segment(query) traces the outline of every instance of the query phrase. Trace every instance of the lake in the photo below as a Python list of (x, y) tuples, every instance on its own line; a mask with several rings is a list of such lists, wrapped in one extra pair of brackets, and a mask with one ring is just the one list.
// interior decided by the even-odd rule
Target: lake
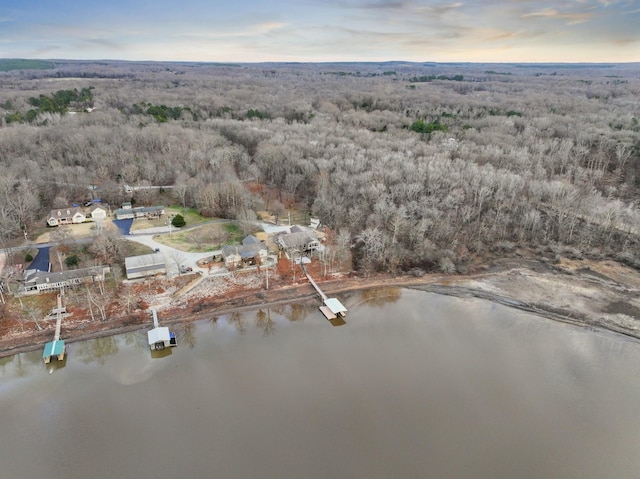
[(349, 310), (345, 325), (335, 327), (323, 317), (314, 301), (234, 314), (177, 327), (178, 347), (159, 354), (148, 351), (145, 331), (71, 344), (64, 364), (43, 365), (40, 351), (0, 359), (0, 461), (3, 478), (303, 478), (598, 478), (640, 478), (640, 342), (606, 332), (565, 325), (482, 300), (453, 298), (410, 289), (388, 288), (338, 296)]

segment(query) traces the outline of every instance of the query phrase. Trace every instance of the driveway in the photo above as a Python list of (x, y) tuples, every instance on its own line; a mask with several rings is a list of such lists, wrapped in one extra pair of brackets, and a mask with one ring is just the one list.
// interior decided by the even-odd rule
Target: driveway
[(33, 260), (27, 269), (35, 269), (41, 271), (50, 271), (50, 264), (49, 245), (44, 247), (38, 247), (38, 252)]
[(133, 222), (133, 219), (129, 219), (115, 220), (115, 218), (112, 222), (121, 231), (123, 235), (129, 235), (130, 233), (130, 229)]
[(182, 265), (186, 267), (190, 267), (195, 271), (199, 271), (206, 274), (208, 270), (197, 266), (197, 261), (203, 258), (210, 257), (214, 255), (220, 255), (221, 251), (215, 251), (200, 253), (185, 252), (162, 244), (154, 240), (152, 234), (136, 234), (125, 237), (127, 240), (134, 241), (147, 246), (162, 253), (164, 256), (167, 267), (167, 274), (170, 276), (179, 275), (179, 270), (178, 265)]

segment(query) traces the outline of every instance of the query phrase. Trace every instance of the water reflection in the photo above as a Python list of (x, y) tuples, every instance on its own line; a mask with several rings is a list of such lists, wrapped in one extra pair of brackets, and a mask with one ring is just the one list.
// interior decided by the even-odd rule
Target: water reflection
[(62, 360), (57, 360), (56, 358), (52, 358), (52, 359), (49, 363), (45, 365), (47, 370), (49, 374), (52, 374), (57, 371), (62, 369), (66, 366), (67, 362), (68, 354), (67, 352)]
[(181, 332), (182, 334), (181, 343), (185, 344), (189, 349), (193, 349), (195, 346), (197, 341), (197, 337), (195, 331), (194, 323), (190, 322), (181, 324)]
[[(108, 337), (99, 338), (92, 341), (85, 341), (77, 343), (74, 343), (73, 353), (75, 358), (84, 363), (89, 364), (95, 362), (104, 365), (109, 357), (116, 355), (119, 351), (118, 341), (117, 336), (110, 336)], [(126, 341), (129, 335), (124, 335), (123, 339)], [(131, 343), (135, 344), (135, 340)]]
[(229, 323), (235, 326), (237, 330), (241, 335), (246, 333), (247, 329), (247, 323), (246, 319), (242, 313), (235, 311), (229, 315)]
[(173, 348), (169, 347), (159, 350), (150, 350), (151, 358), (154, 359), (158, 359), (165, 358), (173, 354)]
[(19, 354), (0, 359), (0, 369), (3, 372), (10, 372), (17, 377), (26, 377), (32, 369), (34, 365), (38, 365), (42, 364), (42, 351), (33, 351), (31, 352)]
[(381, 308), (388, 304), (397, 302), (402, 297), (402, 290), (397, 287), (383, 287), (373, 289), (365, 290), (360, 293), (360, 301), (375, 307)]
[(273, 306), (273, 311), (293, 322), (304, 320), (310, 314), (317, 312), (317, 309), (320, 303), (298, 303), (279, 305)]
[(346, 322), (342, 317), (338, 316), (337, 317), (333, 319), (329, 319), (328, 321), (333, 327), (342, 326), (346, 324)]
[(276, 332), (275, 324), (271, 317), (271, 313), (270, 308), (267, 308), (266, 312), (261, 309), (256, 312), (256, 326), (263, 331), (263, 336), (270, 336)]

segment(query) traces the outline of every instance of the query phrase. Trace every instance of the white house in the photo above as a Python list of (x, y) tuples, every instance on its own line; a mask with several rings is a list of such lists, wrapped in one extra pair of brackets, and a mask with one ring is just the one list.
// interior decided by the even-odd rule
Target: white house
[(80, 207), (68, 207), (64, 208), (51, 210), (47, 219), (47, 224), (52, 227), (61, 225), (76, 224), (82, 223), (86, 221), (86, 216)]
[(91, 206), (90, 211), (91, 217), (93, 221), (106, 219), (108, 215), (108, 206), (99, 203)]

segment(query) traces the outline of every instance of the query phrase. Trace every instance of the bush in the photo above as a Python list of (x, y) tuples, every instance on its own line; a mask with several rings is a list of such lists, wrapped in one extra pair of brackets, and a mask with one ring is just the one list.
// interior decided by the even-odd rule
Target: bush
[(456, 272), (456, 267), (454, 263), (451, 259), (447, 257), (442, 257), (439, 262), (440, 271), (446, 274), (452, 274)]
[(77, 266), (80, 261), (80, 260), (77, 255), (71, 255), (65, 259), (65, 263), (67, 266), (68, 267)]
[(178, 228), (185, 226), (186, 223), (184, 217), (180, 214), (178, 214), (173, 217), (171, 224), (175, 227)]
[(26, 263), (33, 261), (34, 258), (33, 257), (30, 253), (27, 253), (25, 256), (25, 262), (28, 262)]
[(418, 119), (411, 125), (410, 130), (420, 133), (430, 134), (435, 131), (448, 131), (447, 125), (440, 123), (437, 118), (434, 122), (426, 123), (422, 119)]

